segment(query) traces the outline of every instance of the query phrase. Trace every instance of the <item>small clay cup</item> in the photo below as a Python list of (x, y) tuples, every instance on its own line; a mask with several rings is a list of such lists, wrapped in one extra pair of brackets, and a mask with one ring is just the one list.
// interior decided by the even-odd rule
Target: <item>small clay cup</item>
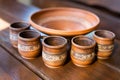
[(106, 30), (96, 30), (94, 33), (94, 38), (97, 43), (97, 55), (99, 59), (105, 59), (109, 58), (109, 57), (112, 53), (114, 46), (114, 42), (115, 34), (113, 32)]
[(30, 28), (30, 24), (29, 24), (25, 22), (14, 22), (16, 23), (12, 23), (9, 28), (10, 32), (10, 39), (11, 43), (13, 46), (13, 47), (17, 48), (18, 42), (18, 33), (22, 31), (26, 30)]
[(37, 32), (33, 30), (27, 30), (20, 32), (18, 38), (18, 50), (22, 57), (26, 59), (33, 59), (37, 57), (38, 56), (39, 56), (41, 49), (40, 34)]
[(63, 38), (65, 37), (57, 36), (47, 36), (49, 37), (45, 37), (42, 42), (43, 46), (42, 57), (44, 62), (47, 67), (52, 68), (57, 68), (61, 66), (63, 66), (64, 63), (66, 59), (67, 55), (67, 39)]
[(94, 53), (96, 42), (94, 40), (85, 36), (79, 35), (81, 36), (76, 36), (72, 38), (71, 43), (72, 41), (71, 54), (71, 58), (73, 63), (77, 66), (82, 67), (86, 67), (91, 64), (94, 60), (95, 56), (95, 51)]

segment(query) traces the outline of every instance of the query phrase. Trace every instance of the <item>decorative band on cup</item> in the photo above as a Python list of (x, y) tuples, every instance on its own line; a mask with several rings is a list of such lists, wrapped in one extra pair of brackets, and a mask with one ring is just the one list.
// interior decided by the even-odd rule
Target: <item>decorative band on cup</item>
[(19, 32), (26, 30), (30, 28), (30, 24), (25, 22), (14, 22), (16, 23), (12, 23), (9, 28), (10, 30), (10, 38), (12, 45), (16, 48), (17, 48), (18, 40), (18, 36)]
[(39, 33), (33, 30), (27, 30), (20, 32), (18, 38), (18, 50), (22, 57), (28, 59), (32, 59), (33, 57), (33, 59), (39, 55), (41, 48), (40, 35)]
[(44, 38), (42, 42), (43, 46), (42, 57), (45, 64), (47, 66), (51, 68), (57, 68), (63, 65), (67, 57), (67, 39), (63, 37), (59, 36), (48, 36)]
[(96, 30), (94, 33), (94, 38), (97, 43), (97, 49), (96, 47), (97, 51), (97, 57), (100, 59), (105, 59), (109, 58), (109, 57), (112, 53), (114, 46), (114, 42), (115, 34), (113, 32), (106, 30)]
[(77, 36), (73, 37), (71, 43), (72, 41), (71, 55), (72, 62), (76, 65), (81, 67), (85, 67), (93, 62), (95, 56), (95, 52), (94, 49), (95, 51), (96, 42), (92, 39), (88, 37), (81, 35), (79, 36)]

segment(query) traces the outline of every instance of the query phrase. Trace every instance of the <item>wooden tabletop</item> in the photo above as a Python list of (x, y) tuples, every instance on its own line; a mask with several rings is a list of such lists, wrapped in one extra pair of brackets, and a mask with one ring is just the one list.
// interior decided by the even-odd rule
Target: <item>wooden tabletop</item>
[[(112, 55), (109, 59), (105, 60), (96, 60), (94, 64), (90, 65), (89, 67), (83, 68), (75, 66), (71, 61), (71, 60), (62, 67), (60, 68), (55, 69), (51, 69), (45, 66), (42, 60), (41, 56), (37, 58), (32, 60), (28, 60), (24, 59), (19, 55), (18, 50), (13, 47), (12, 46), (9, 39), (9, 28), (8, 28), (11, 23), (18, 21), (28, 21), (30, 17), (31, 14), (39, 10), (41, 10), (40, 9), (33, 6), (27, 6), (17, 2), (18, 1), (13, 0), (9, 0), (5, 1), (6, 0), (0, 0), (0, 80), (44, 80), (42, 79), (47, 80), (120, 80), (120, 37), (120, 18), (107, 13), (102, 11), (101, 10), (86, 6), (87, 5), (82, 5), (70, 2), (66, 2), (63, 4), (67, 3), (68, 6), (71, 7), (81, 8), (93, 12), (99, 16), (101, 21), (101, 22), (98, 29), (105, 29), (113, 31), (116, 35), (115, 43), (115, 47)], [(58, 5), (67, 6), (61, 4)]]

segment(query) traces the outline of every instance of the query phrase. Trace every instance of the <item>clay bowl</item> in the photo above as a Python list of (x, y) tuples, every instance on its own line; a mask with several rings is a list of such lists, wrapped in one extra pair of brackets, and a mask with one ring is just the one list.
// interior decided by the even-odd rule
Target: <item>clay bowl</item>
[(50, 8), (46, 9), (43, 9), (31, 15), (30, 22), (30, 23), (33, 27), (46, 34), (52, 35), (69, 36), (73, 36), (83, 34), (90, 32), (95, 29), (96, 29), (96, 28), (100, 21), (98, 17), (99, 16), (97, 16), (93, 13), (85, 10), (73, 8)]

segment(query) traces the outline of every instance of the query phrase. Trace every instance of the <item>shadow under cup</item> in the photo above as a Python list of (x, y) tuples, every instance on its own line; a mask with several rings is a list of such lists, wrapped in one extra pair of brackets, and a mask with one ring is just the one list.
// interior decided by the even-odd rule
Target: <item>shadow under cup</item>
[(99, 59), (105, 59), (109, 58), (109, 57), (112, 53), (114, 46), (114, 42), (115, 34), (113, 32), (106, 30), (96, 30), (94, 33), (94, 38), (97, 43), (97, 55)]
[(49, 36), (45, 38), (44, 38), (42, 42), (43, 46), (42, 57), (44, 62), (47, 67), (53, 68), (57, 68), (63, 65), (66, 59), (67, 55), (67, 41), (64, 37), (58, 36)]
[(18, 50), (22, 57), (26, 59), (33, 59), (37, 57), (40, 53), (41, 48), (40, 35), (39, 33), (33, 30), (26, 30), (21, 32), (20, 31), (18, 38)]
[(75, 36), (74, 38), (73, 36), (71, 43), (72, 41), (71, 55), (72, 62), (77, 66), (81, 67), (85, 67), (92, 63), (94, 61), (95, 53), (94, 51), (95, 49), (96, 42), (92, 39), (85, 36)]

